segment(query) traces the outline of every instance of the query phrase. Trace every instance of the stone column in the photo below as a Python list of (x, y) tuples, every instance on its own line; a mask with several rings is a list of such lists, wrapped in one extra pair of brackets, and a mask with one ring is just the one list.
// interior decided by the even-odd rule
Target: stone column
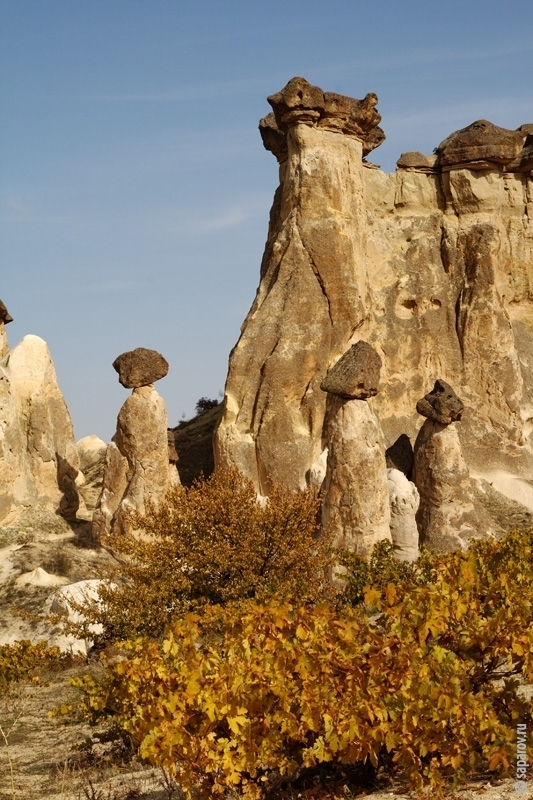
[(416, 439), (414, 453), (413, 479), (420, 495), (420, 505), (416, 516), (421, 542), (432, 550), (450, 551), (466, 548), (470, 537), (476, 534), (476, 519), (474, 501), (472, 496), (469, 471), (463, 456), (455, 422), (460, 420), (464, 405), (450, 385), (438, 379), (432, 391), (418, 401), (416, 408), (426, 419)]
[(133, 390), (119, 412), (116, 432), (107, 450), (102, 491), (93, 517), (93, 532), (100, 539), (108, 533), (116, 534), (131, 532), (130, 512), (144, 513), (149, 503), (156, 506), (162, 502), (171, 486), (180, 483), (175, 463), (169, 462), (167, 429), (169, 425), (164, 401), (151, 384), (168, 373), (168, 363), (158, 352), (141, 348), (137, 348), (118, 357), (113, 364), (122, 385)]
[(375, 544), (384, 539), (391, 541), (389, 497), (386, 467), (384, 438), (377, 419), (366, 400), (377, 393), (381, 359), (369, 344), (360, 340), (335, 364), (321, 384), (322, 390), (328, 393), (325, 433), (328, 449), (327, 469), (323, 488), (322, 521), (333, 533), (333, 546), (349, 550), (365, 557), (369, 556)]
[(306, 473), (320, 454), (326, 400), (319, 387), (327, 366), (342, 355), (353, 334), (369, 317), (370, 303), (364, 246), (367, 218), (363, 194), (362, 157), (384, 140), (376, 107), (377, 97), (370, 93), (363, 101), (323, 91), (302, 78), (293, 78), (282, 91), (268, 98), (273, 110), (259, 125), (264, 143), (280, 161), (280, 183), (272, 209), (268, 238), (261, 268), (261, 282), (252, 307), (243, 326), (241, 336), (230, 357), (223, 412), (215, 438), (215, 459), (217, 466), (235, 465), (256, 483), (259, 493), (268, 494), (271, 482), (280, 482), (294, 489), (304, 488)]

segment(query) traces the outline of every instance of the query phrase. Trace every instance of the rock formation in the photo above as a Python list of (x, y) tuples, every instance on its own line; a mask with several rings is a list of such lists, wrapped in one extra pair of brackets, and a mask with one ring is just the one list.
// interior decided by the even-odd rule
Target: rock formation
[(215, 460), (218, 465), (235, 464), (253, 480), (261, 494), (267, 494), (271, 481), (280, 481), (293, 488), (303, 487), (323, 449), (326, 402), (319, 388), (328, 368), (359, 338), (369, 342), (384, 359), (380, 394), (372, 401), (389, 447), (403, 434), (414, 440), (419, 424), (414, 409), (418, 397), (440, 376), (456, 387), (467, 404), (460, 431), (470, 468), (488, 480), (500, 470), (525, 480), (533, 480), (533, 227), (532, 126), (524, 125), (512, 132), (481, 120), (443, 140), (432, 157), (413, 151), (400, 156), (395, 174), (387, 175), (362, 158), (384, 139), (374, 94), (361, 101), (330, 94), (296, 77), (281, 91), (268, 99), (273, 111), (259, 123), (262, 141), (279, 162), (280, 185), (275, 195), (257, 294), (230, 358), (222, 415), (215, 438)]
[(139, 388), (151, 384), (167, 375), (169, 366), (165, 358), (156, 351), (144, 348), (136, 348), (135, 350), (126, 352), (117, 357), (113, 363), (113, 367), (119, 374), (119, 382), (126, 388)]
[(418, 547), (419, 535), (416, 520), (416, 514), (420, 501), (419, 493), (414, 483), (408, 480), (404, 473), (397, 469), (392, 468), (387, 470), (387, 480), (389, 492), (390, 510), (390, 529), (392, 542), (395, 548), (394, 557), (401, 561), (415, 561), (419, 554)]
[(420, 400), (416, 406), (418, 413), (427, 417), (415, 441), (413, 479), (420, 496), (420, 504), (416, 517), (421, 542), (431, 549), (448, 551), (465, 548), (469, 539), (479, 535), (480, 523), (485, 522), (476, 511), (469, 471), (463, 456), (460, 440), (454, 422), (460, 420), (464, 407), (462, 402), (446, 382), (437, 380), (432, 391)]
[(0, 299), (0, 362), (8, 355), (9, 350), (9, 346), (5, 329), (5, 325), (14, 320), (9, 313), (4, 303)]
[[(157, 506), (164, 498), (170, 487), (179, 482), (179, 477), (174, 463), (169, 463), (168, 424), (165, 402), (150, 383), (161, 370), (163, 358), (154, 352), (139, 348), (117, 357), (113, 365), (119, 373), (122, 385), (135, 384), (132, 392), (120, 410), (117, 420), (117, 430), (107, 449), (102, 490), (93, 519), (93, 531), (98, 540), (111, 531), (114, 535), (132, 530), (128, 515), (132, 512), (144, 513), (148, 504)], [(147, 385), (140, 385), (141, 380), (147, 380)]]
[(3, 325), (12, 319), (2, 303), (0, 309), (0, 346), (4, 353), (0, 368), (0, 521), (7, 521), (24, 507), (36, 506), (45, 511), (58, 511), (69, 520), (75, 519), (79, 504), (76, 482), (79, 464), (70, 414), (58, 385), (53, 363), (46, 342), (34, 335), (25, 336), (13, 350), (9, 349)]
[(369, 555), (374, 545), (384, 539), (390, 540), (390, 516), (384, 441), (379, 423), (366, 400), (377, 393), (381, 361), (378, 354), (365, 342), (359, 341), (335, 364), (321, 384), (323, 391), (328, 392), (328, 399), (325, 429), (328, 448), (327, 466), (323, 489), (322, 522), (333, 534), (333, 547), (347, 549), (365, 557)]

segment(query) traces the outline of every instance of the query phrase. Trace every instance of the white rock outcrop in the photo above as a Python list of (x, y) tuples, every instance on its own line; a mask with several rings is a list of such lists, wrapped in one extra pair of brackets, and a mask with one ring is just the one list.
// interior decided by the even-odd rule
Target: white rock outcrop
[(45, 510), (58, 511), (67, 519), (74, 520), (80, 503), (76, 483), (79, 464), (71, 418), (63, 396), (59, 388), (53, 363), (46, 343), (39, 336), (27, 335), (4, 359), (0, 367), (0, 522), (24, 506), (37, 506)]
[(397, 560), (411, 562), (417, 560), (419, 553), (419, 535), (416, 520), (416, 515), (420, 502), (420, 497), (415, 484), (408, 480), (404, 473), (397, 469), (391, 468), (387, 470), (387, 481), (389, 493), (390, 511), (390, 529), (392, 542), (395, 549), (394, 554)]

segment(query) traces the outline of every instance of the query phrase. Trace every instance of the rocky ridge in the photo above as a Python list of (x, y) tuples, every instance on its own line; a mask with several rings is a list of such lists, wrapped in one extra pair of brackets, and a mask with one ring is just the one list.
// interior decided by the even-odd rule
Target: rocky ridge
[(368, 400), (379, 421), (389, 450), (402, 435), (414, 442), (421, 423), (415, 404), (440, 379), (453, 386), (466, 406), (457, 430), (468, 469), (475, 479), (496, 485), (510, 498), (533, 510), (533, 378), (533, 183), (531, 154), (533, 126), (526, 123), (513, 132), (480, 120), (446, 138), (430, 157), (414, 152), (401, 154), (395, 174), (386, 174), (364, 159), (384, 138), (374, 94), (361, 101), (331, 95), (297, 77), (267, 100), (274, 110), (259, 123), (263, 144), (279, 161), (280, 184), (274, 198), (257, 294), (230, 358), (222, 415), (215, 437), (215, 461), (219, 465), (237, 464), (266, 495), (273, 480), (297, 488), (305, 486), (325, 447), (326, 396), (320, 387), (330, 369), (359, 340), (367, 341), (383, 360), (380, 393)]

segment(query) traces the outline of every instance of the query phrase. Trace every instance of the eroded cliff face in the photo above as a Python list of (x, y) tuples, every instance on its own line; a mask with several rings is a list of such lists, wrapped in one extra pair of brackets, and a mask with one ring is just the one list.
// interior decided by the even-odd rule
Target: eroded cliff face
[(305, 485), (306, 475), (323, 450), (324, 393), (318, 388), (328, 369), (357, 340), (369, 341), (384, 360), (380, 394), (370, 401), (383, 429), (388, 447), (404, 432), (413, 440), (421, 424), (414, 407), (439, 377), (455, 386), (467, 405), (459, 431), (469, 466), (481, 474), (502, 471), (528, 479), (533, 477), (532, 429), (533, 411), (533, 225), (532, 126), (524, 125), (517, 131), (505, 131), (482, 120), (444, 140), (433, 157), (414, 153), (401, 155), (396, 173), (389, 176), (362, 158), (383, 140), (374, 94), (358, 101), (325, 93), (298, 77), (269, 99), (274, 111), (259, 124), (264, 144), (280, 161), (280, 186), (275, 196), (257, 295), (230, 358), (223, 413), (215, 438), (216, 463), (238, 465), (265, 494), (274, 480), (296, 488)]

